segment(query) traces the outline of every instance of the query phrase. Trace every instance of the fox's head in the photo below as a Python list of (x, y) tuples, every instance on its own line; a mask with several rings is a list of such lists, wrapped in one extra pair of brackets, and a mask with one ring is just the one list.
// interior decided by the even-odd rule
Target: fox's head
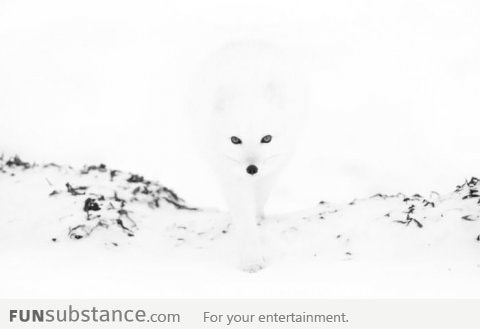
[(295, 126), (289, 115), (281, 85), (270, 82), (254, 90), (247, 90), (235, 87), (222, 86), (217, 93), (212, 114), (211, 138), (218, 155), (223, 162), (229, 163), (226, 167), (231, 174), (252, 177), (260, 177), (279, 170), (291, 151), (295, 135)]
[(210, 57), (203, 64), (192, 82), (188, 106), (191, 111), (192, 131), (198, 131), (196, 139), (209, 156), (232, 175), (254, 179), (278, 171), (289, 158), (306, 112), (307, 95), (303, 77), (289, 58), (278, 48), (260, 43), (239, 43), (224, 47)]

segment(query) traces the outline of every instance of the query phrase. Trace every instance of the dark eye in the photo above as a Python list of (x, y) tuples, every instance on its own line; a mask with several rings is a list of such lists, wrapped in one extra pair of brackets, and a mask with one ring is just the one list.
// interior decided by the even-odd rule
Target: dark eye
[(272, 139), (272, 136), (271, 135), (267, 135), (265, 136), (261, 139), (261, 143), (270, 143)]
[(231, 142), (234, 144), (242, 144), (242, 143), (241, 139), (237, 138), (239, 137), (233, 136), (231, 138)]

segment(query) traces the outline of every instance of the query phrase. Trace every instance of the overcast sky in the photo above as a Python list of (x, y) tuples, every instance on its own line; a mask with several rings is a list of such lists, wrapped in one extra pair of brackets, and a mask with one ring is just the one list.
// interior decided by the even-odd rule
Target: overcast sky
[(480, 3), (476, 1), (399, 1), (395, 4), (383, 1), (202, 1), (81, 1), (74, 4), (66, 1), (0, 1), (0, 152), (17, 153), (28, 160), (53, 161), (77, 165), (103, 162), (113, 167), (138, 172), (163, 182), (196, 204), (216, 206), (219, 199), (206, 165), (198, 160), (189, 136), (184, 113), (186, 87), (193, 70), (205, 56), (224, 44), (238, 39), (259, 38), (276, 44), (297, 57), (299, 66), (308, 73), (311, 84), (312, 104), (311, 117), (297, 156), (284, 174), (272, 203), (287, 208), (308, 206), (320, 200), (345, 200), (377, 193), (447, 191), (468, 176), (480, 174), (479, 126), (480, 86)]

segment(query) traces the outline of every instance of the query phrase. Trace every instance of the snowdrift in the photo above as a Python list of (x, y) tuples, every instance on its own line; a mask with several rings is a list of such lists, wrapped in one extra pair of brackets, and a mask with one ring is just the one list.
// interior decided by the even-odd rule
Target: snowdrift
[(429, 195), (380, 194), (354, 200), (347, 204), (337, 204), (321, 201), (311, 209), (269, 216), (259, 224), (268, 267), (258, 274), (247, 274), (236, 269), (233, 244), (228, 217), (222, 212), (190, 205), (168, 187), (139, 175), (108, 168), (105, 164), (87, 166), (77, 169), (52, 163), (38, 164), (23, 161), (17, 156), (9, 158), (2, 156), (0, 160), (0, 279), (2, 297), (323, 297), (480, 297), (480, 181), (473, 177), (444, 194), (433, 192)]

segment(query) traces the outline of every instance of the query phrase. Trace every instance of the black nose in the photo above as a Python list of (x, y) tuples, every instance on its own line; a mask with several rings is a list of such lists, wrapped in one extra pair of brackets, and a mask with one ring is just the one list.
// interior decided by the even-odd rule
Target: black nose
[(253, 175), (257, 173), (258, 172), (258, 168), (254, 165), (249, 165), (246, 170), (248, 174)]

